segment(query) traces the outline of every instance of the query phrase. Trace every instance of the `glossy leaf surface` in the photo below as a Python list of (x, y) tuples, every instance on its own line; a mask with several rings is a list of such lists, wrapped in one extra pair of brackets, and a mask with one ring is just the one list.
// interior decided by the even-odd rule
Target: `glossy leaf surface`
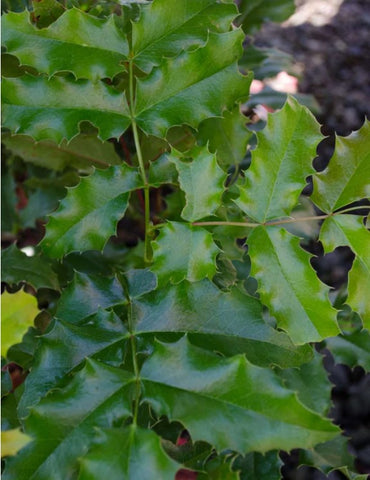
[(333, 155), (326, 170), (322, 172), (315, 174), (313, 178), (314, 190), (311, 196), (312, 201), (324, 212), (332, 212), (348, 204), (366, 197), (370, 197), (370, 151), (369, 147), (370, 121), (366, 121), (361, 129), (352, 133), (347, 137), (336, 137), (336, 147)]
[(298, 104), (291, 96), (281, 111), (274, 114), (269, 115), (267, 125), (261, 132), (257, 133), (257, 148), (252, 151), (252, 162), (250, 167), (247, 171), (245, 185), (241, 187), (240, 196), (236, 203), (249, 217), (261, 223), (281, 217), (288, 216), (298, 201), (299, 196), (306, 183), (306, 177), (314, 172), (312, 165), (316, 152), (316, 147), (323, 137), (320, 133), (320, 126), (308, 109)]
[(310, 256), (299, 247), (299, 239), (280, 227), (256, 227), (248, 238), (249, 253), (252, 262), (251, 273), (257, 280), (259, 286), (258, 291), (262, 301), (270, 310), (277, 320), (278, 326), (287, 332), (295, 344), (300, 344), (320, 340), (340, 333), (336, 321), (336, 311), (331, 307), (328, 297), (328, 288), (321, 283), (309, 263)]

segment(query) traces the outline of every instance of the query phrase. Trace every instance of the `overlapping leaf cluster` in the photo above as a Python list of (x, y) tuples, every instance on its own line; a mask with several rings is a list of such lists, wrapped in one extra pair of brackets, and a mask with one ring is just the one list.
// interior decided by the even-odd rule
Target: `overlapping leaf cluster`
[[(327, 417), (330, 406), (330, 387), (320, 358), (309, 343), (329, 339), (327, 343), (343, 341), (328, 291), (311, 266), (309, 254), (300, 246), (300, 238), (286, 230), (310, 174), (314, 177), (313, 203), (325, 214), (319, 237), (328, 253), (338, 246), (349, 246), (356, 256), (349, 278), (347, 303), (362, 319), (365, 328), (369, 328), (369, 302), (364, 290), (369, 274), (368, 233), (361, 218), (337, 211), (369, 195), (369, 151), (365, 143), (370, 124), (346, 138), (338, 138), (336, 151), (326, 171), (317, 174), (311, 164), (322, 136), (314, 116), (291, 97), (280, 112), (270, 115), (266, 127), (257, 134), (257, 147), (252, 151), (250, 168), (243, 172), (243, 161), (251, 136), (237, 103), (247, 98), (252, 75), (244, 76), (237, 71), (244, 34), (231, 24), (238, 14), (232, 2), (211, 0), (158, 0), (140, 5), (139, 14), (123, 8), (123, 17), (96, 18), (76, 8), (67, 9), (57, 20), (41, 30), (31, 23), (28, 11), (3, 16), (4, 42), (8, 55), (19, 59), (15, 74), (6, 69), (3, 90), (4, 125), (12, 132), (4, 138), (6, 147), (27, 161), (59, 172), (75, 166), (82, 177), (71, 185), (48, 221), (38, 255), (26, 258), (14, 245), (4, 251), (3, 278), (10, 288), (23, 282), (39, 292), (46, 288), (55, 291), (52, 320), (45, 326), (38, 315), (42, 336), (36, 340), (30, 331), (23, 341), (33, 344), (32, 367), (19, 398), (9, 393), (5, 403), (14, 416), (9, 428), (21, 427), (32, 439), (16, 456), (7, 458), (4, 479), (96, 479), (108, 474), (113, 479), (173, 479), (181, 465), (199, 471), (200, 478), (240, 478), (246, 471), (258, 478), (268, 470), (271, 478), (280, 478), (278, 450), (305, 449), (308, 458), (340, 438), (340, 430)], [(171, 190), (165, 209), (145, 222), (146, 264), (142, 261), (142, 244), (122, 251), (122, 259), (108, 252), (120, 218), (132, 216), (142, 191), (149, 195), (164, 185)], [(132, 135), (136, 146), (137, 164), (122, 163), (106, 139)], [(182, 448), (176, 442), (185, 428), (192, 440)], [(93, 137), (86, 122), (97, 128), (98, 136)]]

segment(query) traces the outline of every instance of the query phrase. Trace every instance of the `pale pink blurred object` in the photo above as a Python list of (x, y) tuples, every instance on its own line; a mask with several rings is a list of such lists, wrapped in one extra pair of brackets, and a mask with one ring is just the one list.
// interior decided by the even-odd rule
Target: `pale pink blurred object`
[(298, 79), (295, 77), (288, 74), (286, 71), (281, 72), (275, 77), (266, 81), (267, 85), (277, 91), (288, 93), (292, 94), (297, 93), (298, 87)]

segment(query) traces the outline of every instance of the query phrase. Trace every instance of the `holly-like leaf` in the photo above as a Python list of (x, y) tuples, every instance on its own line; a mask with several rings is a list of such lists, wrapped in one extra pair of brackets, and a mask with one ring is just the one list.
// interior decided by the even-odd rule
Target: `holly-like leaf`
[(18, 57), (22, 65), (32, 66), (40, 72), (53, 76), (56, 72), (65, 71), (71, 72), (78, 78), (87, 78), (95, 81), (102, 78), (111, 77), (124, 69), (122, 62), (127, 58), (128, 50), (128, 43), (126, 38), (117, 27), (113, 16), (105, 20), (91, 16), (75, 8), (68, 10), (55, 22), (48, 28), (38, 29), (30, 22), (28, 10), (18, 13), (10, 12), (2, 17), (2, 40), (8, 52)]
[(35, 297), (21, 290), (13, 294), (9, 294), (6, 290), (1, 296), (1, 311), (2, 315), (1, 326), (1, 355), (6, 357), (8, 348), (17, 343), (21, 342), (23, 336), (26, 332), (28, 327), (33, 325), (34, 319), (39, 312), (37, 305), (37, 301)]
[(43, 28), (47, 27), (56, 20), (64, 13), (65, 9), (62, 4), (55, 0), (33, 0), (33, 7), (32, 18), (35, 22), (38, 28)]
[(185, 192), (186, 204), (181, 214), (182, 218), (190, 222), (198, 220), (214, 213), (220, 205), (224, 188), (225, 174), (217, 164), (216, 156), (208, 151), (206, 147), (195, 147), (190, 151), (183, 154), (173, 149), (171, 155), (168, 156), (169, 160), (174, 163), (178, 172), (178, 176), (181, 189)]
[[(142, 7), (139, 20), (133, 24), (132, 30), (133, 42), (132, 50), (135, 64), (141, 69), (147, 73), (155, 66), (160, 65), (163, 59), (177, 55), (183, 50), (194, 49), (204, 45), (207, 39), (209, 31), (216, 32), (224, 32), (228, 31), (237, 12), (235, 5), (222, 3), (211, 0), (192, 0), (185, 2), (181, 0), (170, 0), (165, 2), (156, 0)], [(173, 15), (168, 15), (169, 11), (177, 13)]]
[(370, 299), (368, 293), (368, 286), (370, 283), (370, 233), (364, 225), (362, 218), (350, 215), (338, 215), (327, 218), (324, 222), (321, 228), (320, 235), (320, 239), (324, 247), (325, 253), (330, 252), (339, 246), (349, 246), (356, 256), (349, 274), (348, 285), (348, 295), (347, 302), (362, 318), (366, 328), (370, 329)]
[(3, 480), (47, 480), (70, 480), (75, 477), (78, 469), (78, 459), (86, 453), (92, 441), (96, 426), (108, 428), (120, 423), (130, 415), (130, 404), (128, 392), (129, 386), (132, 381), (132, 375), (120, 369), (101, 364), (92, 360), (87, 360), (85, 368), (75, 376), (66, 388), (53, 391), (36, 406), (31, 409), (30, 414), (25, 421), (25, 432), (34, 438), (33, 442), (27, 445), (16, 457), (12, 457), (7, 463), (3, 476)]
[(194, 282), (207, 278), (211, 279), (216, 272), (216, 257), (219, 252), (218, 247), (214, 244), (212, 236), (207, 230), (184, 223), (176, 222), (169, 222), (161, 228), (160, 233), (156, 240), (152, 242), (155, 261), (152, 266), (151, 270), (158, 275), (159, 280), (162, 284), (169, 281), (172, 283), (179, 283), (185, 279)]
[(14, 455), (31, 441), (31, 438), (20, 431), (20, 429), (11, 429), (13, 430), (1, 431), (1, 456), (3, 457), (11, 455)]
[(157, 343), (154, 355), (143, 365), (141, 376), (144, 387), (144, 399), (150, 402), (156, 412), (181, 421), (189, 432), (193, 440), (204, 440), (215, 446), (217, 450), (230, 449), (244, 452), (253, 451), (264, 452), (274, 449), (288, 450), (299, 447), (307, 448), (334, 437), (339, 429), (329, 421), (310, 411), (300, 403), (294, 393), (281, 385), (272, 371), (251, 365), (246, 360), (244, 356), (238, 356), (226, 359), (191, 345), (184, 338), (174, 344), (165, 344)]
[(242, 25), (245, 32), (248, 33), (254, 33), (265, 21), (282, 22), (287, 19), (294, 13), (295, 7), (294, 0), (242, 0), (239, 6), (239, 9), (241, 13), (237, 20), (237, 25)]
[(310, 256), (299, 245), (299, 239), (280, 227), (264, 227), (260, 226), (254, 229), (247, 239), (252, 264), (251, 273), (257, 280), (259, 286), (258, 290), (261, 300), (275, 317), (279, 327), (287, 332), (295, 344), (301, 344), (320, 340), (340, 333), (336, 320), (336, 311), (332, 308), (328, 298), (328, 288), (324, 286), (317, 277), (309, 262)]
[(36, 140), (50, 139), (58, 143), (63, 139), (70, 139), (79, 133), (78, 126), (81, 121), (89, 121), (99, 129), (99, 137), (103, 140), (113, 137), (118, 137), (126, 130), (130, 123), (127, 105), (122, 94), (111, 87), (101, 82), (93, 83), (83, 79), (77, 81), (55, 76), (50, 79), (41, 76), (37, 77), (25, 75), (19, 78), (3, 78), (3, 126), (9, 128), (12, 132), (30, 135)]
[(1, 271), (2, 281), (7, 283), (10, 285), (17, 285), (22, 282), (32, 285), (35, 289), (44, 288), (49, 288), (59, 290), (59, 282), (57, 276), (46, 259), (41, 256), (37, 256), (29, 257), (17, 248), (15, 244), (13, 244), (6, 249), (2, 250), (2, 260)]
[(217, 161), (222, 168), (227, 171), (230, 166), (238, 166), (246, 154), (247, 144), (252, 134), (248, 132), (245, 126), (247, 120), (245, 116), (241, 114), (239, 105), (230, 112), (226, 111), (222, 118), (208, 118), (199, 125), (198, 140), (204, 145), (208, 143), (209, 150), (216, 153)]
[(98, 430), (98, 435), (90, 452), (80, 460), (81, 469), (77, 480), (99, 480), (108, 475), (111, 480), (132, 480), (136, 478), (142, 480), (150, 480), (157, 478), (163, 480), (173, 480), (179, 466), (165, 454), (161, 445), (160, 438), (152, 431), (142, 429), (133, 425), (120, 429)]
[(269, 115), (266, 127), (262, 131), (257, 133), (258, 144), (256, 149), (252, 151), (252, 163), (246, 174), (245, 184), (240, 191), (240, 197), (235, 202), (249, 217), (261, 223), (289, 215), (298, 201), (299, 196), (306, 183), (306, 177), (314, 172), (312, 162), (316, 154), (316, 147), (323, 137), (320, 133), (320, 126), (308, 109), (300, 105), (290, 96), (282, 110), (274, 114)]
[(281, 480), (281, 475), (280, 470), (283, 463), (279, 457), (278, 452), (274, 451), (270, 451), (263, 455), (259, 453), (250, 453), (243, 457), (237, 457), (233, 463), (233, 469), (240, 471), (240, 480)]
[(122, 218), (128, 206), (129, 192), (140, 185), (138, 172), (124, 164), (119, 167), (111, 167), (105, 170), (97, 170), (90, 176), (82, 179), (78, 185), (69, 189), (67, 195), (61, 202), (57, 211), (49, 217), (49, 221), (46, 227), (46, 234), (40, 245), (50, 257), (60, 257), (73, 251), (94, 250), (102, 250), (111, 235), (115, 235), (117, 222)]
[(334, 357), (336, 363), (339, 363), (354, 367), (358, 365), (362, 366), (366, 371), (370, 371), (370, 335), (368, 330), (362, 330), (346, 335), (341, 335), (327, 339), (325, 343), (327, 347)]
[(122, 161), (116, 153), (113, 144), (99, 140), (96, 136), (89, 134), (80, 134), (73, 138), (69, 143), (65, 140), (59, 145), (55, 142), (47, 141), (35, 142), (31, 137), (24, 135), (10, 135), (6, 134), (2, 136), (2, 141), (8, 149), (25, 160), (39, 166), (58, 171), (64, 170), (68, 166), (72, 166), (78, 168), (84, 168), (92, 166), (101, 167), (120, 164)]
[(336, 136), (336, 147), (333, 155), (326, 170), (315, 174), (313, 178), (314, 190), (311, 196), (312, 201), (324, 212), (332, 212), (348, 204), (366, 197), (370, 197), (370, 152), (368, 139), (370, 134), (370, 121), (366, 121), (361, 129), (346, 137)]
[(267, 367), (273, 364), (277, 364), (284, 368), (298, 366), (310, 360), (313, 352), (309, 346), (295, 347), (287, 335), (275, 330), (264, 322), (262, 318), (262, 309), (258, 300), (234, 289), (227, 293), (220, 291), (208, 279), (195, 284), (184, 281), (178, 285), (155, 291), (132, 302), (135, 321), (135, 331), (137, 335), (143, 335), (163, 333), (167, 334), (176, 332), (187, 333), (191, 342), (204, 348), (230, 356), (240, 353), (245, 353), (249, 361), (258, 365)]
[(159, 67), (154, 69), (150, 75), (143, 79), (138, 79), (135, 111), (135, 115), (137, 123), (143, 131), (149, 134), (164, 138), (170, 126), (186, 124), (195, 127), (206, 118), (216, 116), (221, 116), (224, 110), (231, 109), (236, 101), (248, 97), (252, 74), (244, 78), (238, 71), (236, 61), (241, 53), (241, 43), (243, 39), (243, 34), (239, 29), (221, 34), (210, 34), (206, 46), (192, 52), (184, 52), (174, 59), (163, 61)]
[(116, 278), (109, 278), (97, 276), (90, 276), (80, 273), (76, 273), (72, 282), (66, 288), (63, 292), (59, 300), (56, 314), (58, 318), (74, 324), (78, 324), (87, 317), (97, 312), (100, 308), (105, 309), (123, 302), (124, 296), (121, 285)]

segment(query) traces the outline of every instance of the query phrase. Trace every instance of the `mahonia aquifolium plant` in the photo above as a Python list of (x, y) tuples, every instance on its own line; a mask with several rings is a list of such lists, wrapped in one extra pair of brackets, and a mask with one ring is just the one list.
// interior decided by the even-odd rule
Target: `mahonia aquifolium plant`
[[(280, 479), (279, 450), (301, 449), (303, 462), (326, 471), (337, 468), (353, 480), (367, 477), (354, 474), (353, 459), (346, 453), (346, 439), (330, 417), (330, 382), (313, 342), (323, 342), (337, 361), (369, 368), (370, 297), (366, 291), (370, 279), (369, 234), (363, 217), (369, 209), (354, 203), (370, 196), (369, 122), (348, 137), (336, 137), (336, 149), (327, 168), (318, 174), (311, 165), (322, 137), (319, 125), (310, 111), (291, 96), (257, 133), (247, 127), (239, 105), (248, 99), (253, 73), (243, 70), (243, 43), (246, 33), (253, 33), (266, 17), (280, 22), (292, 13), (293, 1), (241, 1), (238, 7), (229, 0), (156, 0), (136, 3), (80, 2), (61, 4), (53, 0), (35, 2), (32, 12), (17, 7), (3, 15), (4, 72), (3, 87), (3, 139), (7, 162), (3, 172), (4, 226), (9, 246), (3, 250), (3, 356), (5, 364), (17, 364), (26, 380), (15, 389), (7, 367), (3, 372), (3, 406), (5, 453), (4, 480), (172, 480), (181, 468), (195, 471), (198, 479)], [(319, 280), (301, 241), (320, 238), (325, 253), (348, 246), (355, 256), (345, 292), (332, 292)], [(30, 257), (20, 250), (19, 233), (41, 225), (47, 215), (44, 235)], [(309, 199), (300, 195), (311, 175), (314, 190)], [(20, 190), (29, 202), (19, 209)], [(345, 331), (345, 317), (358, 326)]]

